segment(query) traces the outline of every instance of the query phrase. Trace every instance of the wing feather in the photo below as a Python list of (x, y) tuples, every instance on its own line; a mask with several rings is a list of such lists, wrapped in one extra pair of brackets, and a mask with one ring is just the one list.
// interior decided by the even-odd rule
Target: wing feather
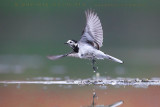
[(78, 58), (79, 57), (77, 53), (71, 52), (63, 55), (57, 55), (47, 56), (48, 59), (53, 60), (57, 60), (68, 56), (73, 57), (77, 57)]
[(91, 41), (89, 42), (94, 42), (100, 46), (97, 47), (102, 47), (103, 41), (103, 31), (101, 23), (99, 18), (96, 13), (91, 10), (87, 10), (86, 12), (85, 10), (86, 20), (86, 26), (84, 30), (84, 34), (83, 32), (82, 37), (80, 41), (84, 42)]

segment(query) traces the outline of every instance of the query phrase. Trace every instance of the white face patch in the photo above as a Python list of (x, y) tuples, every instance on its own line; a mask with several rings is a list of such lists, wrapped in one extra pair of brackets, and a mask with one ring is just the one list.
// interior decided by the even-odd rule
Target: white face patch
[(75, 42), (71, 40), (68, 40), (67, 43), (71, 46), (75, 45)]
[(72, 40), (68, 40), (67, 43), (69, 44), (71, 41)]

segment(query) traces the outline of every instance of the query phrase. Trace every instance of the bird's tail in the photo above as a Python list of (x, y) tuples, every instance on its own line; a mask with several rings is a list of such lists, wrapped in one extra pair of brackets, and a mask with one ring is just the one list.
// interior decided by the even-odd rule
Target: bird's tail
[(114, 57), (107, 54), (105, 54), (105, 58), (111, 60), (122, 64), (123, 62), (123, 61), (119, 59)]

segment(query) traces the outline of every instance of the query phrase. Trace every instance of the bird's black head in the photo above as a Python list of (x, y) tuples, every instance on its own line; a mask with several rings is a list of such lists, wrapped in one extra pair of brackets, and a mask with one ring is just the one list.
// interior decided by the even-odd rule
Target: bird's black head
[(73, 50), (73, 51), (78, 53), (79, 47), (78, 49), (78, 44), (76, 40), (69, 40), (64, 44), (68, 44)]
[(72, 39), (71, 41), (75, 42), (76, 44), (77, 42), (77, 41)]

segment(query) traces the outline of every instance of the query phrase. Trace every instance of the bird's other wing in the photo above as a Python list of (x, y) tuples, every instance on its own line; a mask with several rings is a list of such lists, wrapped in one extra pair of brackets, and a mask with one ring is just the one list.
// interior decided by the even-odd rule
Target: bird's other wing
[(92, 42), (97, 45), (99, 45), (96, 47), (102, 47), (103, 39), (103, 31), (101, 23), (99, 18), (96, 13), (92, 10), (87, 10), (86, 12), (85, 10), (86, 20), (86, 26), (83, 32), (82, 36), (80, 40), (82, 42), (87, 42), (88, 44), (88, 40), (90, 42)]
[(73, 57), (79, 58), (78, 53), (72, 53), (68, 54), (68, 56)]
[(70, 52), (70, 53), (62, 55), (57, 55), (47, 56), (48, 59), (52, 60), (56, 60), (67, 56), (74, 57), (78, 57), (78, 54), (73, 52)]
[(51, 60), (55, 60), (65, 57), (65, 55), (53, 55), (51, 56), (47, 56), (47, 58)]

